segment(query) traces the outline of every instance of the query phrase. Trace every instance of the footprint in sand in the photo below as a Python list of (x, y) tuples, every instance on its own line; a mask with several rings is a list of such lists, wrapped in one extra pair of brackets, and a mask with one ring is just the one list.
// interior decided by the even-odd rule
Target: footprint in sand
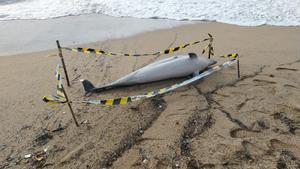
[(234, 129), (230, 131), (230, 136), (233, 138), (245, 138), (258, 137), (259, 134), (260, 136), (260, 131), (254, 131), (245, 129), (237, 128), (239, 129)]
[(260, 147), (255, 144), (248, 141), (244, 141), (243, 140), (242, 145), (245, 151), (249, 153), (249, 154), (253, 156), (258, 156), (263, 155), (268, 151), (266, 150), (265, 150), (261, 147)]
[(270, 149), (273, 150), (282, 150), (284, 149), (297, 148), (297, 149), (300, 148), (295, 145), (286, 143), (281, 141), (277, 139), (271, 139), (270, 142)]

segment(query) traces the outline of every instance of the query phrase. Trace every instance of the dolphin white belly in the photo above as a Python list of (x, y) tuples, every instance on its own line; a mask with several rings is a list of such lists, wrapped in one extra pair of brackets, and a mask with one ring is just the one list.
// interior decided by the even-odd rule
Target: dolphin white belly
[(104, 89), (119, 86), (124, 86), (152, 82), (157, 81), (174, 78), (182, 77), (190, 75), (194, 73), (198, 73), (198, 72), (203, 70), (211, 65), (216, 63), (215, 61), (208, 59), (203, 56), (198, 56), (195, 54), (191, 53), (187, 55), (183, 55), (175, 56), (157, 61), (144, 67), (133, 72), (115, 81), (110, 84), (97, 88), (96, 88), (89, 82), (87, 80), (83, 81), (84, 88), (87, 92), (100, 91)]

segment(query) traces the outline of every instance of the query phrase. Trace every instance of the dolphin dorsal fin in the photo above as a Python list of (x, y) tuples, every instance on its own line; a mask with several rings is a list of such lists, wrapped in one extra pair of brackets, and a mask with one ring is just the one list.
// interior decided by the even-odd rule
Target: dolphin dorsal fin
[(197, 58), (197, 55), (194, 53), (188, 53), (189, 57), (192, 58)]

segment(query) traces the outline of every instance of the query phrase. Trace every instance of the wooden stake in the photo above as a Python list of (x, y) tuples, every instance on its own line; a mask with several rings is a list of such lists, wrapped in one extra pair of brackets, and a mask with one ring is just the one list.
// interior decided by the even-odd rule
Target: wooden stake
[(237, 57), (237, 68), (238, 74), (238, 78), (240, 78), (240, 66), (239, 62), (240, 64), (239, 59), (239, 54)]
[(67, 104), (69, 108), (73, 118), (77, 127), (79, 127), (79, 124), (76, 118), (73, 110), (70, 102), (67, 95), (65, 90), (64, 87), (62, 87), (63, 91), (64, 94), (67, 102)]
[(208, 59), (210, 59), (212, 52), (212, 45), (213, 39), (212, 35), (208, 33), (209, 37), (210, 37), (209, 42), (208, 49), (209, 47), (208, 51), (209, 49), (208, 53), (209, 51), (208, 55)]
[(70, 87), (70, 84), (68, 75), (66, 67), (62, 53), (61, 47), (59, 42), (60, 41), (56, 40), (57, 46), (59, 52), (59, 56), (61, 60), (63, 67), (67, 82), (68, 87)]
[(208, 50), (209, 50), (208, 53), (208, 59), (210, 59), (211, 53), (211, 45), (209, 43)]

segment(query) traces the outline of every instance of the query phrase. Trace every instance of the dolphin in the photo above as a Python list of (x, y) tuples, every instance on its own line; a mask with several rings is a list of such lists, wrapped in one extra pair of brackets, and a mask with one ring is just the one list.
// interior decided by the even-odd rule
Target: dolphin
[(198, 56), (194, 53), (188, 53), (188, 55), (181, 55), (175, 56), (168, 58), (162, 59), (139, 69), (109, 84), (99, 87), (95, 87), (90, 81), (86, 80), (81, 80), (83, 86), (86, 93), (92, 93), (99, 92), (116, 87), (147, 83), (157, 81), (188, 76), (190, 75), (194, 76), (199, 75), (199, 71), (200, 72), (212, 65), (216, 63), (216, 61), (207, 58), (202, 55)]

